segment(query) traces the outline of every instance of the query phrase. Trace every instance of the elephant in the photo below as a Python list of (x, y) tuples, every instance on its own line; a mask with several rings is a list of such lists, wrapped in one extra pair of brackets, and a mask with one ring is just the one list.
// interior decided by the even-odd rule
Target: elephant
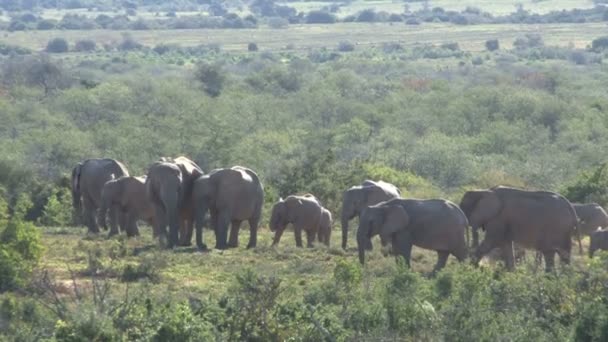
[[(130, 237), (139, 235), (139, 230), (137, 224), (138, 219), (144, 220), (154, 228), (157, 227), (154, 208), (152, 203), (146, 195), (145, 176), (141, 177), (124, 176), (119, 178), (106, 182), (102, 190), (102, 203), (100, 211), (100, 224), (107, 230), (105, 216), (105, 212), (112, 207), (118, 207), (122, 212), (126, 214), (126, 234)], [(118, 230), (116, 226), (115, 222), (111, 222), (110, 235), (118, 234)], [(154, 237), (157, 237), (158, 232), (154, 229)]]
[(484, 228), (486, 232), (483, 242), (476, 247), (474, 254), (476, 265), (485, 254), (496, 248), (505, 248), (505, 262), (508, 269), (514, 269), (513, 242), (520, 244), (523, 248), (535, 249), (543, 254), (547, 271), (551, 271), (554, 266), (554, 258), (556, 251), (563, 263), (569, 264), (573, 233), (578, 233), (579, 247), (582, 251), (577, 225), (578, 220), (575, 210), (567, 199), (557, 193), (544, 191), (530, 191), (501, 186), (497, 186), (489, 189), (466, 191), (459, 205), (467, 217), (473, 230), (473, 239), (477, 240), (477, 231), (479, 227)]
[(276, 232), (272, 244), (273, 247), (277, 245), (287, 225), (291, 223), (294, 227), (295, 237), (297, 247), (302, 247), (302, 230), (306, 231), (307, 239), (307, 247), (311, 248), (316, 237), (319, 231), (322, 212), (322, 207), (314, 196), (303, 196), (291, 195), (284, 199), (281, 199), (273, 205), (269, 226), (271, 231)]
[(592, 258), (596, 250), (601, 250), (608, 251), (608, 229), (598, 229), (591, 233), (590, 236), (589, 257)]
[(590, 235), (596, 231), (598, 227), (603, 229), (608, 227), (608, 215), (604, 209), (600, 205), (596, 203), (587, 203), (583, 204), (579, 203), (573, 203), (572, 205), (574, 208), (579, 219), (579, 225), (581, 233), (586, 235)]
[[(96, 211), (101, 205), (101, 195), (104, 184), (108, 181), (123, 176), (130, 176), (127, 168), (119, 161), (112, 159), (89, 159), (79, 163), (73, 168), (71, 178), (71, 188), (74, 211), (82, 214), (89, 233), (99, 233), (99, 227), (96, 218)], [(115, 223), (117, 219), (123, 227), (125, 219), (124, 216), (119, 213), (115, 207), (110, 208), (110, 217)]]
[[(355, 217), (360, 215), (363, 210), (368, 206), (392, 199), (400, 197), (400, 190), (395, 186), (389, 183), (382, 181), (376, 181), (366, 180), (360, 185), (351, 187), (343, 193), (343, 197), (341, 217), (342, 235), (342, 248), (347, 249), (348, 229), (349, 221)], [(371, 241), (367, 248), (371, 250)]]
[(318, 237), (318, 241), (324, 244), (329, 247), (330, 245), (330, 241), (332, 229), (332, 225), (333, 221), (331, 212), (327, 209), (321, 206), (321, 216), (319, 226)]
[[(161, 243), (166, 239), (168, 248), (172, 248), (177, 245), (186, 246), (191, 244), (193, 221), (192, 196), (194, 181), (204, 173), (197, 164), (186, 157), (181, 156), (174, 159), (164, 158), (154, 163), (149, 167), (146, 180), (146, 194), (154, 207), (156, 222), (155, 232), (158, 232)], [(169, 231), (167, 234), (167, 226), (169, 226)]]
[[(193, 188), (193, 201), (196, 226), (196, 241), (198, 249), (206, 249), (202, 236), (202, 229), (205, 224), (205, 215), (209, 210), (211, 221), (211, 225), (214, 229), (216, 234), (216, 249), (222, 249), (238, 247), (238, 234), (242, 221), (247, 220), (250, 228), (250, 237), (247, 248), (257, 247), (257, 232), (262, 213), (262, 209), (264, 201), (264, 188), (258, 176), (253, 170), (240, 166), (234, 166), (230, 168), (212, 170), (209, 174), (202, 176), (195, 180)], [(229, 241), (227, 238), (229, 225), (231, 225)]]
[(385, 246), (391, 243), (393, 253), (404, 258), (408, 267), (410, 266), (411, 252), (413, 246), (436, 251), (438, 255), (438, 260), (433, 272), (437, 272), (444, 267), (450, 254), (454, 255), (461, 263), (467, 257), (467, 247), (465, 239), (465, 231), (468, 224), (467, 218), (461, 210), (455, 203), (442, 199), (403, 199), (397, 198), (366, 207), (361, 215), (357, 237), (360, 264), (364, 264), (366, 247), (373, 236), (380, 235), (382, 245)]

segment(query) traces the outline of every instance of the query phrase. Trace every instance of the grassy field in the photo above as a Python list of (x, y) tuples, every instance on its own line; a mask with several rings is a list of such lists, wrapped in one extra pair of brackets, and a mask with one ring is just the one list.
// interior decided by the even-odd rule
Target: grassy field
[[(193, 247), (186, 247), (171, 251), (160, 250), (147, 228), (142, 229), (142, 237), (127, 240), (124, 236), (108, 239), (103, 235), (96, 237), (86, 237), (84, 228), (43, 228), (43, 242), (46, 248), (41, 267), (55, 276), (59, 284), (63, 284), (65, 292), (71, 290), (74, 279), (79, 287), (87, 288), (91, 282), (90, 271), (95, 264), (111, 282), (119, 284), (125, 266), (145, 264), (157, 271), (159, 279), (150, 287), (150, 291), (169, 291), (177, 295), (220, 295), (236, 273), (248, 268), (254, 269), (260, 275), (280, 277), (293, 291), (303, 292), (310, 284), (331, 279), (336, 262), (344, 258), (352, 261), (357, 260), (356, 243), (352, 237), (349, 242), (350, 249), (344, 251), (338, 246), (341, 238), (339, 230), (334, 229), (331, 248), (318, 244), (313, 248), (296, 248), (292, 231), (285, 232), (278, 247), (271, 248), (272, 233), (266, 228), (261, 229), (257, 249), (247, 250), (243, 247), (224, 251), (212, 250), (206, 253), (200, 253)], [(368, 254), (368, 261), (364, 269), (365, 274), (378, 278), (387, 277), (394, 271), (395, 259), (382, 255), (377, 237), (374, 241), (375, 250)], [(428, 275), (437, 260), (435, 252), (415, 248), (412, 257), (412, 270)], [(575, 267), (583, 267), (589, 260), (579, 255), (577, 249), (572, 248)], [(536, 269), (531, 252), (524, 264), (518, 266)], [(213, 246), (215, 238), (211, 232), (205, 232), (206, 245)], [(248, 239), (248, 231), (241, 230), (240, 243), (244, 246)], [(455, 258), (450, 257), (447, 267), (457, 262)], [(482, 261), (483, 267), (493, 267), (486, 261)]]
[[(446, 42), (458, 42), (462, 50), (483, 51), (486, 39), (499, 39), (503, 48), (510, 48), (514, 39), (529, 33), (538, 33), (543, 36), (547, 45), (586, 47), (593, 39), (597, 38), (606, 27), (605, 23), (526, 25), (482, 25), (460, 26), (445, 24), (429, 24), (417, 26), (409, 26), (401, 24), (378, 24), (344, 23), (331, 25), (293, 25), (286, 29), (278, 30), (267, 28), (235, 30), (231, 29), (178, 30), (132, 31), (127, 32), (137, 41), (151, 47), (159, 43), (174, 44), (185, 46), (192, 46), (202, 44), (218, 44), (226, 51), (246, 51), (248, 42), (256, 42), (262, 51), (280, 51), (289, 48), (299, 50), (324, 47), (335, 48), (339, 42), (346, 41), (365, 46), (380, 46), (388, 42), (398, 42), (407, 47), (422, 43), (429, 44), (438, 44)], [(5, 32), (0, 38), (0, 42), (17, 45), (41, 51), (50, 39), (63, 36), (71, 45), (81, 39), (93, 39), (99, 44), (121, 41), (124, 31), (93, 30), (91, 31), (29, 31)]]

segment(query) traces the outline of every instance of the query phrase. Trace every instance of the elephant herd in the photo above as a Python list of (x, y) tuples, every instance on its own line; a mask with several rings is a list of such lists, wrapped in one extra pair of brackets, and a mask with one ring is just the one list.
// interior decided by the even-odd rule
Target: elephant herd
[[(591, 235), (589, 256), (599, 249), (608, 248), (608, 220), (608, 214), (597, 204), (573, 204), (557, 193), (542, 191), (530, 191), (501, 186), (465, 192), (459, 205), (445, 199), (404, 199), (396, 186), (386, 182), (365, 180), (362, 184), (347, 189), (343, 194), (341, 217), (342, 233), (341, 247), (347, 249), (349, 221), (356, 217), (360, 219), (356, 238), (360, 263), (365, 263), (365, 251), (372, 249), (371, 238), (378, 234), (383, 246), (391, 245), (391, 253), (404, 258), (409, 266), (413, 246), (436, 251), (438, 256), (434, 271), (444, 267), (450, 254), (462, 262), (469, 254), (469, 246), (473, 247), (472, 258), (476, 265), (485, 254), (500, 248), (507, 268), (512, 269), (515, 263), (513, 245), (536, 250), (544, 257), (547, 271), (553, 269), (555, 253), (563, 263), (569, 263), (573, 236), (577, 237), (581, 253), (580, 234)], [(257, 174), (250, 169), (240, 166), (213, 170), (206, 174), (195, 162), (183, 156), (175, 158), (163, 158), (151, 164), (145, 177), (130, 176), (124, 164), (112, 159), (89, 159), (77, 164), (72, 171), (73, 208), (80, 213), (90, 233), (99, 233), (99, 225), (108, 230), (106, 216), (110, 219), (110, 235), (118, 234), (120, 229), (130, 236), (139, 235), (137, 221), (143, 220), (153, 227), (153, 235), (167, 248), (191, 245), (192, 235), (196, 231), (196, 246), (202, 250), (208, 248), (203, 242), (203, 227), (210, 227), (215, 233), (217, 250), (238, 247), (239, 228), (244, 220), (248, 222), (250, 233), (247, 248), (256, 247), (258, 230), (264, 201), (264, 188)], [(332, 229), (332, 215), (313, 194), (289, 196), (273, 204), (269, 227), (274, 234), (272, 246), (276, 246), (288, 224), (293, 225), (297, 247), (302, 247), (302, 230), (306, 235), (306, 245), (311, 248), (316, 240), (329, 246)], [(485, 232), (483, 241), (479, 244), (479, 228)], [(469, 226), (473, 241), (469, 241)]]

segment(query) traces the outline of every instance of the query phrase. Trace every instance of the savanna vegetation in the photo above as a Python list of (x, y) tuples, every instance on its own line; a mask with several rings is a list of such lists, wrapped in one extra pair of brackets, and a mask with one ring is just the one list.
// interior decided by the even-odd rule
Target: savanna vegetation
[[(117, 340), (200, 341), (322, 341), (422, 340), (601, 341), (608, 339), (608, 256), (600, 253), (593, 259), (576, 255), (573, 264), (544, 275), (530, 253), (515, 272), (505, 272), (499, 264), (476, 268), (451, 261), (435, 278), (427, 277), (436, 255), (417, 249), (410, 271), (376, 248), (364, 268), (357, 263), (355, 249), (341, 250), (338, 228), (334, 231), (330, 248), (296, 249), (287, 233), (280, 248), (269, 248), (272, 237), (267, 228), (269, 209), (277, 199), (295, 193), (313, 192), (337, 217), (343, 190), (366, 179), (382, 179), (399, 186), (404, 197), (459, 199), (465, 190), (499, 184), (561, 192), (572, 201), (608, 203), (608, 177), (605, 153), (608, 147), (608, 99), (607, 38), (598, 33), (583, 46), (552, 46), (542, 34), (521, 35), (508, 44), (497, 35), (484, 40), (481, 51), (471, 51), (463, 41), (403, 43), (397, 41), (361, 46), (345, 37), (333, 45), (302, 50), (296, 48), (266, 51), (264, 37), (243, 46), (243, 52), (230, 51), (220, 44), (184, 45), (162, 41), (144, 45), (131, 30), (109, 45), (100, 33), (76, 41), (65, 38), (65, 31), (54, 31), (42, 53), (10, 39), (0, 46), (0, 227), (0, 340), (113, 341)], [(133, 175), (144, 175), (149, 164), (160, 156), (188, 155), (206, 171), (239, 164), (255, 169), (263, 180), (266, 201), (258, 248), (199, 253), (189, 247), (167, 252), (158, 248), (147, 228), (139, 238), (86, 236), (71, 208), (69, 172), (76, 162), (92, 157), (112, 157), (124, 162)], [(17, 2), (0, 2), (13, 21), (15, 11), (51, 10), (66, 11), (77, 1), (34, 2), (34, 8), (7, 8)], [(142, 6), (167, 6), (166, 2), (125, 1), (121, 10), (141, 11)], [(236, 16), (260, 21), (266, 9), (256, 9), (257, 0)], [(105, 1), (78, 1), (97, 15)], [(273, 19), (290, 3), (273, 4)], [(26, 18), (39, 29), (45, 15)], [(584, 15), (601, 7), (561, 13)], [(534, 18), (556, 15), (548, 11)], [(212, 246), (213, 234), (204, 234)]]

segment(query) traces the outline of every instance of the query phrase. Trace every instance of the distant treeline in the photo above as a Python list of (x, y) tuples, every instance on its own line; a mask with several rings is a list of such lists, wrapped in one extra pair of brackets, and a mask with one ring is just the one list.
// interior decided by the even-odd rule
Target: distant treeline
[[(11, 16), (11, 21), (0, 22), (0, 30), (16, 31), (27, 30), (50, 30), (54, 29), (75, 30), (107, 29), (116, 30), (190, 29), (214, 28), (232, 28), (236, 29), (255, 28), (262, 23), (278, 29), (292, 24), (330, 24), (338, 22), (383, 22), (404, 23), (408, 25), (415, 25), (438, 22), (462, 25), (489, 24), (503, 24), (507, 23), (522, 24), (571, 23), (608, 21), (608, 6), (599, 6), (589, 9), (576, 9), (550, 12), (546, 14), (535, 14), (520, 7), (513, 13), (503, 16), (494, 16), (477, 8), (469, 7), (462, 11), (446, 10), (440, 7), (422, 9), (414, 12), (392, 13), (370, 9), (342, 18), (335, 16), (340, 7), (327, 6), (320, 10), (314, 10), (306, 13), (297, 11), (293, 7), (275, 5), (272, 1), (262, 2), (266, 5), (255, 6), (258, 0), (249, 6), (252, 13), (244, 16), (231, 12), (220, 3), (207, 4), (204, 8), (194, 8), (202, 14), (178, 16), (175, 10), (156, 11), (153, 18), (142, 18), (137, 15), (137, 6), (125, 9), (123, 13), (111, 15), (101, 14), (95, 16), (80, 14), (65, 14), (61, 20), (48, 19), (31, 13), (20, 12)], [(89, 9), (99, 11), (99, 7)]]

